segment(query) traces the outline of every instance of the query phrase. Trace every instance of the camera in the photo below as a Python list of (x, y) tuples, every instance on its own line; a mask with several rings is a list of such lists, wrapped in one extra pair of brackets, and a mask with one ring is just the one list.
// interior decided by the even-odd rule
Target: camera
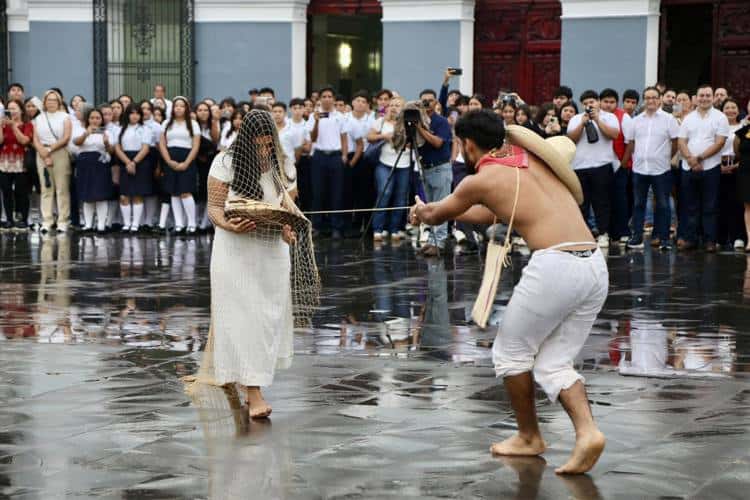
[(6, 109), (4, 111), (5, 117), (9, 118), (11, 117), (11, 113), (10, 110)]
[(592, 107), (586, 107), (585, 110), (586, 114), (590, 116), (593, 114), (594, 110)]
[(502, 100), (501, 101), (503, 105), (507, 105), (509, 104), (513, 106), (516, 106), (516, 97), (511, 94), (506, 94), (502, 96)]
[(403, 117), (405, 130), (408, 143), (409, 142), (414, 143), (416, 138), (417, 128), (420, 121), (420, 111), (416, 109), (405, 109), (403, 113)]

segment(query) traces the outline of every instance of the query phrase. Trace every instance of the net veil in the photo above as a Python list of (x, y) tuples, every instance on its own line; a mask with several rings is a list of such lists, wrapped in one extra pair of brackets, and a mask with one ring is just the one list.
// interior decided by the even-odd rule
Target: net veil
[[(293, 181), (288, 174), (294, 167), (292, 159), (285, 156), (281, 147), (276, 126), (269, 112), (255, 109), (245, 116), (234, 143), (225, 153), (218, 156), (215, 161), (227, 175), (223, 182), (209, 183), (208, 204), (228, 221), (253, 221), (256, 227), (241, 237), (252, 239), (255, 248), (262, 247), (258, 259), (268, 259), (268, 265), (283, 270), (273, 277), (279, 282), (260, 285), (274, 289), (287, 286), (282, 280), (288, 280), (289, 293), (287, 311), (291, 310), (294, 327), (310, 327), (313, 314), (319, 303), (320, 281), (314, 254), (311, 223), (297, 207), (288, 192)], [(215, 320), (212, 316), (212, 324), (200, 368), (196, 376), (186, 377), (184, 381), (215, 385), (214, 370)], [(289, 259), (284, 258), (287, 248), (282, 237), (286, 225), (295, 233), (295, 239), (288, 245)], [(190, 384), (187, 388), (189, 394), (195, 390)], [(237, 268), (235, 273), (242, 274), (244, 269)], [(287, 315), (290, 332), (292, 322)], [(283, 303), (272, 306), (283, 308)], [(216, 313), (212, 305), (212, 315)]]
[[(253, 110), (245, 116), (237, 137), (225, 157), (225, 161), (231, 160), (233, 175), (230, 192), (225, 205), (226, 218), (238, 217), (255, 221), (257, 228), (252, 234), (255, 238), (275, 242), (281, 237), (283, 225), (288, 225), (296, 234), (296, 243), (290, 245), (291, 269), (291, 288), (295, 327), (309, 327), (315, 309), (319, 303), (320, 281), (315, 259), (311, 223), (302, 213), (288, 194), (287, 188), (292, 180), (288, 177), (289, 167), (285, 164), (294, 161), (286, 157), (281, 146), (277, 129), (269, 111)], [(279, 206), (271, 202), (276, 196), (281, 200)]]

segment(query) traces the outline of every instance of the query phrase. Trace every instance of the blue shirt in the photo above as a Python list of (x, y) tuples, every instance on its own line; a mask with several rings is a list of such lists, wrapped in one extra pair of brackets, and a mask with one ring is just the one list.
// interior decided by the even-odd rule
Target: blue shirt
[(447, 119), (434, 112), (431, 117), (430, 130), (432, 134), (440, 137), (443, 141), (442, 147), (436, 149), (426, 141), (423, 146), (419, 148), (419, 152), (422, 158), (422, 162), (429, 165), (439, 165), (445, 163), (450, 162), (451, 153), (452, 133), (450, 125)]

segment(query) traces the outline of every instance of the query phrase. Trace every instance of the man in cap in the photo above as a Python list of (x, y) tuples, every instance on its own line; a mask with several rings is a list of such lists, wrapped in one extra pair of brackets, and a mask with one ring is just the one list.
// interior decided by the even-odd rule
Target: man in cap
[(534, 381), (538, 382), (552, 402), (560, 401), (573, 422), (576, 433), (576, 444), (570, 459), (555, 472), (566, 474), (584, 473), (593, 467), (603, 450), (606, 439), (594, 422), (581, 375), (574, 370), (573, 362), (586, 340), (608, 294), (608, 272), (606, 262), (583, 218), (578, 205), (583, 196), (579, 182), (569, 165), (575, 151), (572, 141), (562, 136), (544, 140), (524, 127), (512, 126), (504, 127), (502, 119), (488, 110), (467, 112), (455, 125), (455, 134), (461, 142), (466, 165), (474, 175), (467, 176), (450, 196), (426, 205), (418, 199), (410, 214), (412, 223), (438, 224), (451, 219), (478, 224), (492, 224), (498, 219), (508, 222), (513, 220), (517, 231), (535, 251), (511, 297), (493, 347), (493, 360), (497, 377), (503, 377), (518, 424), (518, 434), (492, 446), (491, 451), (498, 455), (541, 455), (546, 449), (535, 414)]

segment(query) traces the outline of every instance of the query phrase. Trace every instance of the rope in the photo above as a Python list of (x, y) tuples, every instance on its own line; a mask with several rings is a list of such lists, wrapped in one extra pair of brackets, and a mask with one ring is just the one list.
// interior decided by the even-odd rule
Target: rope
[(412, 206), (402, 206), (400, 207), (371, 208), (359, 209), (333, 210), (325, 211), (309, 211), (303, 213), (306, 215), (320, 215), (329, 214), (352, 213), (370, 212), (385, 211), (408, 210)]

